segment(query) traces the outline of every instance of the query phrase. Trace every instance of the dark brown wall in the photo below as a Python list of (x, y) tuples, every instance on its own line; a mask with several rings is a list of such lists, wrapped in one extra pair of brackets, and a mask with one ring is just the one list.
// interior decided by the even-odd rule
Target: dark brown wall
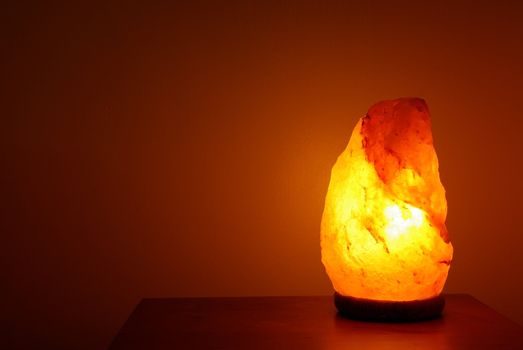
[(140, 298), (170, 296), (277, 295), (330, 294), (332, 289), (320, 263), (319, 226), (331, 166), (344, 147), (357, 120), (376, 100), (417, 95), (427, 100), (433, 116), (434, 136), (449, 203), (448, 225), (456, 251), (446, 291), (469, 293), (523, 324), (523, 285), (520, 281), (523, 270), (521, 215), (523, 63), (522, 6), (499, 2), (444, 3), (422, 1), (384, 5), (368, 1), (328, 5), (231, 3), (226, 5), (188, 1), (186, 5), (92, 5), (12, 5), (1, 10), (1, 186), (0, 257), (2, 342), (13, 348), (28, 346), (86, 349), (104, 348)]

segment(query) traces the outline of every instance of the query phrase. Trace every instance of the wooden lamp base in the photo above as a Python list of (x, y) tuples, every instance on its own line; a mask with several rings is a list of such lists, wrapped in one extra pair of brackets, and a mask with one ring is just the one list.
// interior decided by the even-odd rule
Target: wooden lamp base
[(334, 303), (340, 315), (347, 318), (366, 321), (385, 322), (410, 322), (426, 320), (440, 317), (445, 305), (445, 301), (442, 295), (437, 296), (429, 299), (409, 301), (383, 301), (366, 299), (344, 296), (335, 292), (334, 297)]

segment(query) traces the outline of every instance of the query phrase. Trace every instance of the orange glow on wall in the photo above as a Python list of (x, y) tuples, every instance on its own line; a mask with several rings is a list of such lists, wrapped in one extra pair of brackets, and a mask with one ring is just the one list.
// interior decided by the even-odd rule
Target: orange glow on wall
[(338, 158), (332, 170), (321, 226), (321, 239), (322, 261), (337, 293), (344, 296), (382, 301), (408, 301), (430, 299), (440, 294), (446, 280), (453, 252), (445, 225), (447, 206), (444, 189), (439, 178), (437, 157), (433, 145), (430, 116), (425, 101), (418, 98), (402, 98), (394, 100), (380, 102), (372, 106), (364, 117), (359, 120), (352, 133), (348, 146)]

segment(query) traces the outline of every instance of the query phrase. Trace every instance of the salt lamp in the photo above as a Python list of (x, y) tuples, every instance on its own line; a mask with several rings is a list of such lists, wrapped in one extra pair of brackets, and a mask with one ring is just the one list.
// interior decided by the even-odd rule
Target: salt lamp
[(418, 98), (402, 98), (375, 103), (356, 124), (347, 147), (338, 158), (332, 170), (321, 225), (321, 245), (322, 261), (335, 290), (335, 304), (340, 314), (357, 319), (388, 321), (411, 321), (432, 318), (440, 315), (444, 307), (444, 300), (441, 294), (449, 269), (453, 251), (445, 224), (447, 206), (444, 189), (439, 178), (437, 157), (433, 144), (430, 115), (425, 100)]

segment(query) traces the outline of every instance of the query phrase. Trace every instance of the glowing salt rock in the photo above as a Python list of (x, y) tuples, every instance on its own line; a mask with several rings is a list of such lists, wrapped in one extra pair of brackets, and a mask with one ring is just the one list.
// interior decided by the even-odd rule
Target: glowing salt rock
[(430, 116), (425, 101), (418, 98), (402, 98), (376, 103), (357, 124), (346, 149), (338, 158), (332, 170), (321, 226), (322, 261), (337, 293), (343, 296), (373, 300), (394, 301), (406, 301), (430, 299), (440, 294), (446, 280), (453, 252), (445, 225), (447, 209), (444, 189), (439, 178), (437, 157), (433, 145)]

